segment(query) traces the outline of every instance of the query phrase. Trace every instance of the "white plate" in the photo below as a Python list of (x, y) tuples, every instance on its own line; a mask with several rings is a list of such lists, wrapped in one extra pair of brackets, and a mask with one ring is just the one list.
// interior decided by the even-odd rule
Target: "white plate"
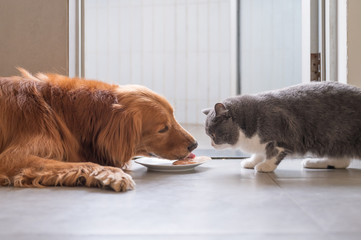
[(168, 172), (178, 172), (187, 171), (191, 170), (200, 165), (212, 159), (209, 157), (203, 156), (199, 156), (201, 157), (195, 157), (199, 159), (197, 163), (184, 165), (173, 165), (174, 160), (163, 159), (148, 157), (142, 157), (135, 160), (135, 162), (144, 166), (153, 171)]

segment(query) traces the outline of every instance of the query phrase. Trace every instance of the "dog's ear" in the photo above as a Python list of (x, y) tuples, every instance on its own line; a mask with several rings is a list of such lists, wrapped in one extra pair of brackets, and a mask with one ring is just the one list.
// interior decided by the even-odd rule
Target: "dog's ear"
[(220, 116), (222, 115), (226, 116), (228, 115), (228, 111), (224, 105), (225, 104), (220, 103), (216, 103), (214, 108), (215, 110), (216, 116)]
[(113, 104), (113, 111), (111, 114), (110, 118), (100, 133), (98, 137), (98, 145), (103, 151), (106, 155), (105, 157), (110, 161), (112, 165), (124, 167), (131, 157), (133, 157), (135, 153), (135, 149), (138, 143), (141, 136), (142, 118), (139, 112), (120, 107), (121, 105), (117, 104)]
[(202, 112), (203, 114), (208, 115), (211, 110), (211, 108), (206, 108), (208, 109), (203, 109)]

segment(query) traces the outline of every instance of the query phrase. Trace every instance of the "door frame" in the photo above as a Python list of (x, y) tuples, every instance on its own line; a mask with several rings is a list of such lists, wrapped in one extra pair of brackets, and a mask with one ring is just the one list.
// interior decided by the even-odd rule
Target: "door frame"
[(320, 58), (319, 73), (320, 71), (320, 81), (337, 81), (347, 83), (347, 0), (302, 0), (302, 82), (311, 82), (311, 60), (310, 53), (319, 54)]
[(68, 0), (68, 33), (69, 31), (68, 47), (69, 77), (84, 77), (84, 0)]

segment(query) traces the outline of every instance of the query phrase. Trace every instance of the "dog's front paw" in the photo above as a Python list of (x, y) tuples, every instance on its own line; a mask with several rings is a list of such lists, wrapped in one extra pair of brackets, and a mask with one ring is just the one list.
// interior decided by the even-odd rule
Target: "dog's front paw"
[(262, 162), (256, 165), (255, 167), (255, 171), (258, 172), (265, 172), (263, 173), (271, 172), (275, 170), (277, 166), (275, 164), (265, 161), (267, 162)]
[(135, 184), (131, 176), (125, 173), (120, 169), (113, 168), (111, 169), (106, 169), (98, 173), (95, 177), (104, 187), (109, 187), (118, 192), (123, 191), (121, 192), (134, 189), (135, 185)]

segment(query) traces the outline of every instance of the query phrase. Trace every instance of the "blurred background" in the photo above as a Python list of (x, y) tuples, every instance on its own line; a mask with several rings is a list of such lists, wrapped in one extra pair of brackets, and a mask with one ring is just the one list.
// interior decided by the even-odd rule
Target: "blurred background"
[[(119, 84), (142, 84), (165, 96), (175, 108), (177, 120), (184, 124), (203, 124), (204, 118), (201, 109), (214, 106), (215, 103), (238, 93), (251, 93), (283, 87), (301, 82), (301, 0), (242, 0), (239, 7), (235, 1), (225, 0), (190, 0), (186, 1), (172, 0), (148, 0), (144, 1), (124, 0), (86, 0), (84, 7), (85, 25), (84, 45), (84, 75), (88, 78), (101, 79), (108, 82)], [(241, 59), (237, 63), (237, 49), (241, 52)], [(240, 35), (237, 39), (237, 24), (240, 28)], [(236, 18), (239, 10), (240, 18)], [(237, 47), (237, 40), (241, 41)], [(236, 76), (239, 69), (240, 76)]]

